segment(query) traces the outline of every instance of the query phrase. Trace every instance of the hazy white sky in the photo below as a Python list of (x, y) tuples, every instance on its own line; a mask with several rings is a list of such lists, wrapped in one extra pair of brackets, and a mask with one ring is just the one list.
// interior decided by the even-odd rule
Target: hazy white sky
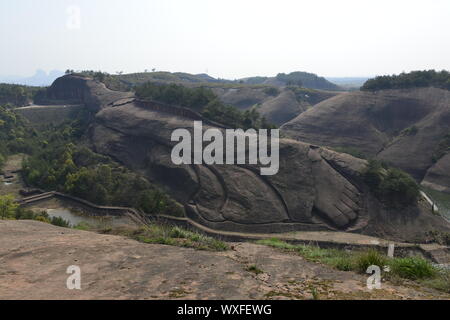
[[(366, 76), (422, 69), (450, 69), (450, 0), (444, 0), (307, 0), (272, 0), (86, 0), (0, 0), (0, 75), (32, 75), (36, 69), (92, 69), (113, 72), (119, 71), (133, 72), (151, 69), (197, 73), (207, 72), (215, 77), (234, 78), (256, 75), (270, 75), (298, 70), (312, 72), (325, 76)], [(76, 19), (69, 7), (74, 5), (80, 9), (80, 28), (76, 28)]]

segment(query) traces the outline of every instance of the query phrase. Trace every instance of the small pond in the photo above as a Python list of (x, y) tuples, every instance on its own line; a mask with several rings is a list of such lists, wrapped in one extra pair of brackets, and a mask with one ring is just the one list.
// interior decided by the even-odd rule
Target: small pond
[(136, 223), (128, 217), (124, 216), (104, 216), (92, 215), (67, 204), (63, 201), (54, 199), (44, 201), (34, 205), (29, 208), (35, 211), (46, 211), (50, 217), (59, 217), (69, 222), (72, 227), (80, 224), (81, 223), (86, 223), (93, 227), (102, 228), (136, 225)]

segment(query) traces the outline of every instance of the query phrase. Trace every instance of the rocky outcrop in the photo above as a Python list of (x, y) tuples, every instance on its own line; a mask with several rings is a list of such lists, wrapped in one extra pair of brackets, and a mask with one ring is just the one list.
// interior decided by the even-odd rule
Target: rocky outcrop
[(309, 90), (305, 89), (303, 94), (301, 94), (297, 97), (293, 89), (284, 87), (280, 88), (273, 87), (243, 86), (245, 87), (228, 88), (224, 86), (223, 88), (217, 87), (213, 87), (213, 92), (218, 96), (220, 100), (226, 104), (232, 105), (242, 110), (246, 110), (254, 108), (271, 123), (279, 126), (293, 119), (300, 114), (320, 101), (325, 100), (339, 93), (335, 92), (316, 90)]
[(448, 154), (443, 157), (427, 171), (426, 175), (421, 184), (426, 187), (432, 188), (432, 189), (443, 192), (450, 193), (450, 154)]
[(35, 104), (83, 104), (95, 113), (102, 108), (111, 105), (115, 102), (120, 103), (121, 99), (127, 99), (133, 97), (132, 93), (121, 92), (110, 90), (102, 83), (89, 78), (75, 75), (66, 75), (56, 80), (46, 91), (35, 98)]
[(296, 98), (294, 93), (289, 90), (284, 90), (277, 96), (272, 99), (266, 101), (259, 106), (257, 110), (261, 116), (263, 116), (271, 123), (277, 125), (281, 125), (294, 118), (298, 115), (307, 110), (310, 106), (307, 102), (299, 103)]
[[(154, 107), (118, 96), (120, 103), (112, 102), (100, 106), (89, 132), (92, 146), (97, 152), (111, 156), (133, 170), (141, 173), (153, 182), (161, 186), (184, 206), (186, 214), (191, 220), (213, 229), (246, 232), (284, 232), (296, 230), (342, 230), (405, 239), (419, 238), (429, 229), (450, 230), (444, 219), (431, 215), (431, 210), (421, 206), (415, 206), (395, 213), (397, 219), (392, 219), (391, 212), (385, 209), (372, 195), (359, 176), (366, 161), (310, 144), (288, 139), (280, 139), (280, 159), (279, 172), (272, 176), (261, 176), (258, 165), (175, 165), (171, 159), (172, 148), (176, 143), (171, 141), (171, 134), (175, 129), (184, 128), (193, 133), (193, 120), (176, 111), (176, 107), (168, 108)], [(421, 225), (417, 232), (404, 233), (402, 228), (406, 225), (405, 221), (412, 221), (408, 226), (415, 225), (415, 221), (427, 221), (426, 229)], [(213, 128), (225, 130), (212, 124), (204, 124), (203, 130)], [(393, 222), (386, 229), (380, 222)]]
[(223, 103), (231, 105), (243, 110), (248, 109), (269, 99), (273, 97), (272, 96), (264, 92), (264, 88), (240, 87), (231, 88), (223, 87), (216, 87), (212, 88), (213, 92), (218, 96)]
[[(282, 126), (284, 134), (299, 140), (326, 146), (353, 148), (363, 152), (370, 157), (375, 157), (410, 173), (419, 181), (423, 179), (429, 169), (434, 165), (433, 158), (441, 140), (450, 132), (450, 91), (434, 88), (422, 88), (402, 90), (388, 90), (376, 92), (354, 92), (339, 95), (324, 101)], [(447, 180), (443, 176), (441, 183)], [(447, 189), (450, 184), (446, 184)]]

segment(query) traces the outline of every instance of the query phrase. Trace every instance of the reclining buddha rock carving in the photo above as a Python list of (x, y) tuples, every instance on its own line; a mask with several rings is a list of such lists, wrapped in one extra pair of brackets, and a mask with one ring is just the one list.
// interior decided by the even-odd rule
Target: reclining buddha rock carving
[[(97, 150), (103, 153), (112, 154), (122, 162), (133, 167), (133, 162), (137, 162), (136, 151), (147, 148), (148, 160), (145, 164), (141, 161), (141, 169), (145, 169), (151, 180), (167, 187), (175, 197), (186, 206), (189, 217), (212, 227), (232, 230), (241, 229), (252, 229), (248, 226), (278, 225), (275, 229), (282, 230), (285, 223), (287, 229), (344, 229), (353, 224), (363, 212), (361, 194), (350, 182), (323, 159), (319, 151), (306, 144), (292, 140), (280, 139), (280, 168), (278, 174), (271, 176), (261, 176), (257, 165), (174, 165), (170, 159), (171, 148), (176, 144), (170, 140), (172, 131), (178, 128), (193, 130), (193, 120), (145, 109), (134, 103), (130, 103), (113, 108), (105, 108), (97, 114), (92, 139)], [(136, 145), (137, 137), (143, 142), (140, 146)], [(110, 135), (103, 132), (107, 130), (115, 132)], [(205, 131), (212, 126), (204, 126)]]
[(358, 217), (358, 214), (361, 209), (361, 196), (358, 190), (346, 179), (329, 165), (320, 155), (316, 150), (311, 149), (308, 155), (312, 162), (313, 172), (315, 179), (315, 184), (316, 196), (314, 205), (317, 210), (322, 213), (336, 225), (339, 227), (344, 227), (355, 221)]

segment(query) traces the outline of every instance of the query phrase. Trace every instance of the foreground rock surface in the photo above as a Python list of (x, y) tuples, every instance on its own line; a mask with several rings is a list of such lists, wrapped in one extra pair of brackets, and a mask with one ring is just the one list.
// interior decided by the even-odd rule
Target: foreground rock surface
[[(144, 244), (126, 238), (62, 228), (34, 221), (0, 221), (0, 290), (0, 299), (312, 299), (311, 288), (316, 288), (320, 299), (450, 299), (449, 295), (415, 286), (394, 286), (384, 282), (381, 290), (370, 291), (366, 287), (366, 277), (350, 272), (340, 272), (321, 265), (309, 262), (298, 256), (282, 253), (268, 247), (247, 243), (234, 243), (234, 250), (218, 253), (169, 246)], [(81, 290), (70, 290), (66, 289), (67, 267), (75, 264), (81, 268)], [(263, 272), (257, 275), (246, 270), (249, 265), (257, 265)]]

